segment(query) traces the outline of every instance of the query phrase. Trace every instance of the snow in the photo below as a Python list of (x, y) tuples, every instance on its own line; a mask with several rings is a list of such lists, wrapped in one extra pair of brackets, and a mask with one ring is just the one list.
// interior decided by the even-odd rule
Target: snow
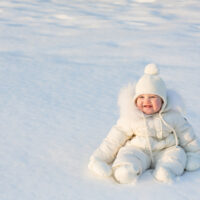
[(116, 183), (111, 179), (101, 179), (87, 170), (88, 158), (101, 142), (118, 117), (117, 97), (121, 87), (138, 79), (142, 73), (145, 65), (152, 62), (159, 66), (162, 76), (170, 88), (176, 88), (184, 98), (187, 109), (187, 116), (199, 137), (200, 107), (199, 103), (200, 85), (199, 78), (200, 70), (199, 66), (200, 60), (199, 54), (200, 50), (200, 17), (199, 13), (200, 7), (198, 0), (183, 1), (179, 0), (72, 0), (27, 0), (1, 0), (0, 5), (0, 127), (0, 199), (5, 200), (65, 200), (85, 200), (92, 199), (101, 200), (110, 199), (121, 200), (158, 199), (195, 200), (199, 199), (200, 171), (186, 173), (171, 184), (162, 184), (154, 181), (151, 175), (151, 171), (147, 171), (138, 181), (135, 185), (121, 185)]

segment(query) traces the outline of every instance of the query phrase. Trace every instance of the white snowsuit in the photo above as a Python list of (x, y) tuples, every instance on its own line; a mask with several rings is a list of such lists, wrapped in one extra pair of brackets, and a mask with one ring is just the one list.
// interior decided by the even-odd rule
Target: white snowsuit
[(115, 178), (120, 182), (129, 182), (128, 177), (131, 177), (131, 173), (124, 175), (126, 180), (118, 180), (116, 169), (124, 166), (133, 171), (137, 175), (139, 175), (149, 168), (155, 168), (154, 173), (155, 178), (161, 181), (167, 181), (168, 177), (163, 177), (163, 169), (168, 171), (173, 176), (181, 175), (183, 173), (184, 169), (192, 171), (198, 169), (200, 166), (200, 140), (195, 135), (191, 126), (188, 122), (182, 115), (181, 111), (177, 104), (178, 98), (177, 93), (168, 91), (167, 104), (160, 112), (152, 115), (146, 115), (137, 109), (133, 102), (134, 92), (134, 85), (130, 85), (121, 91), (118, 102), (120, 107), (120, 117), (116, 124), (112, 128), (98, 149), (93, 154), (90, 159), (89, 168), (93, 171), (102, 176), (109, 176), (114, 173)]

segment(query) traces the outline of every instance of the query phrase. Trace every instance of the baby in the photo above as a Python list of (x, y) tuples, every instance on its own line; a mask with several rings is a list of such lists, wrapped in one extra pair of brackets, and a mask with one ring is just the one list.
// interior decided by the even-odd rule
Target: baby
[(120, 117), (116, 124), (112, 128), (98, 149), (93, 154), (90, 158), (88, 168), (97, 174), (97, 175), (106, 177), (113, 176), (118, 183), (132, 183), (144, 172), (149, 168), (153, 168), (153, 175), (156, 180), (163, 182), (171, 182), (175, 177), (183, 174), (184, 170), (193, 171), (200, 168), (200, 141), (195, 135), (191, 126), (183, 116), (181, 109), (178, 106), (176, 100), (178, 96), (175, 92), (167, 90), (164, 81), (160, 78), (158, 68), (153, 64), (148, 64), (145, 69), (144, 74), (137, 83), (135, 87), (130, 85), (122, 90), (119, 97)]

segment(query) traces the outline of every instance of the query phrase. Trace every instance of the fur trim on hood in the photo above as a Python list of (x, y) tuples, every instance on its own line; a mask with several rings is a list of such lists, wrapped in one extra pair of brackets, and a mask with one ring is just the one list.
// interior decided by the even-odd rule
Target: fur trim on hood
[[(140, 115), (142, 118), (141, 111), (139, 111), (134, 102), (135, 90), (135, 84), (129, 84), (129, 85), (121, 89), (118, 99), (118, 103), (120, 110), (120, 117), (124, 117), (130, 119), (135, 119), (139, 117)], [(161, 113), (168, 112), (166, 111), (172, 110), (177, 111), (183, 114), (184, 115), (185, 113), (183, 100), (179, 94), (175, 91), (170, 89), (167, 89), (167, 103), (165, 107), (161, 109)]]

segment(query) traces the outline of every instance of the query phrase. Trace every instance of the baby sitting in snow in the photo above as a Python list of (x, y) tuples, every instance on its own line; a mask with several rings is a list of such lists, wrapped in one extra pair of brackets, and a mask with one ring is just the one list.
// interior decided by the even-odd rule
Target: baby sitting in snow
[(167, 90), (164, 82), (159, 76), (158, 68), (153, 64), (148, 64), (145, 69), (144, 74), (137, 83), (135, 87), (130, 85), (122, 90), (119, 97), (120, 117), (115, 126), (113, 126), (108, 135), (97, 150), (93, 154), (90, 158), (88, 168), (100, 176), (113, 176), (118, 183), (129, 183), (133, 182), (144, 172), (150, 168), (154, 168), (153, 175), (156, 180), (163, 182), (171, 182), (174, 177), (182, 175), (184, 170), (193, 171), (200, 168), (200, 141), (195, 135), (191, 126), (183, 116), (175, 100), (178, 95), (174, 92)]

